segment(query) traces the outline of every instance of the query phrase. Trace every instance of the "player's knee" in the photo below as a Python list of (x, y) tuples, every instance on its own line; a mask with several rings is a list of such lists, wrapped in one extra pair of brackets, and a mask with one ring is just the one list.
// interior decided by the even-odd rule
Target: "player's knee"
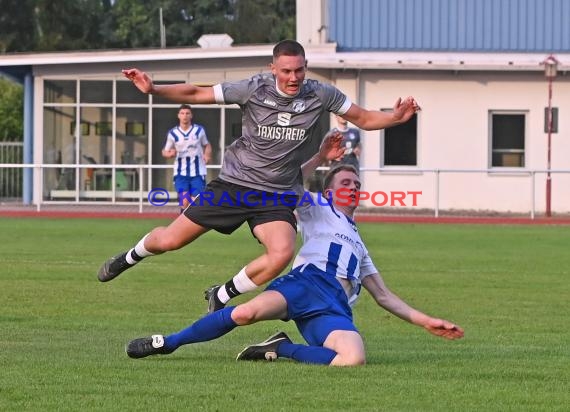
[(287, 247), (289, 246), (281, 248), (272, 250), (268, 253), (271, 262), (274, 266), (280, 270), (287, 266), (292, 259), (294, 254), (294, 247)]
[(366, 361), (364, 353), (346, 353), (344, 354), (338, 354), (335, 358), (333, 362), (333, 366), (358, 366), (365, 365)]
[(168, 251), (176, 250), (180, 248), (184, 245), (176, 239), (172, 238), (164, 237), (163, 236), (158, 243), (161, 250), (165, 252)]
[(347, 365), (350, 366), (358, 366), (365, 365), (366, 361), (364, 354), (352, 354), (347, 360)]
[(333, 361), (332, 364), (336, 366), (358, 366), (366, 364), (366, 358), (364, 346), (361, 337), (357, 332), (351, 331), (337, 331), (331, 334), (327, 340), (329, 347), (337, 352), (337, 355)]
[(174, 236), (169, 235), (166, 227), (160, 227), (162, 228), (157, 228), (151, 233), (153, 237), (153, 244), (158, 251), (163, 252), (169, 251), (176, 250), (184, 246), (185, 242), (181, 241), (181, 240)]
[(232, 320), (241, 326), (250, 324), (255, 323), (257, 319), (256, 314), (257, 316), (257, 311), (249, 305), (245, 304), (237, 306), (231, 313)]

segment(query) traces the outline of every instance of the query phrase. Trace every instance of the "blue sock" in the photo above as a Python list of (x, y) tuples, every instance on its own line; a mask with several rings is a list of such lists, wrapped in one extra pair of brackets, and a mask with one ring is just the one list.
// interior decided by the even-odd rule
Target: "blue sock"
[(165, 350), (172, 351), (183, 345), (187, 344), (212, 340), (222, 336), (234, 329), (238, 325), (231, 319), (231, 313), (235, 307), (231, 306), (207, 315), (198, 320), (188, 327), (178, 332), (165, 337)]
[(283, 357), (292, 359), (301, 362), (312, 364), (318, 364), (329, 365), (337, 354), (335, 351), (321, 346), (310, 346), (285, 342), (278, 345), (277, 352), (278, 357)]

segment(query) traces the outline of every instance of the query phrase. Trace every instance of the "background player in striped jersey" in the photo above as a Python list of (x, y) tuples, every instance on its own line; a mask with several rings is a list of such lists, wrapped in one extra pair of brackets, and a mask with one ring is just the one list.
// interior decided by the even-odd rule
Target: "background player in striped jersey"
[[(180, 332), (168, 336), (158, 335), (132, 340), (127, 347), (127, 355), (132, 358), (142, 358), (150, 355), (171, 353), (182, 345), (211, 340), (224, 335), (235, 328), (264, 320), (293, 320), (308, 345), (293, 343), (285, 333), (281, 332), (258, 344), (246, 347), (238, 356), (237, 360), (272, 360), (283, 357), (306, 363), (342, 366), (365, 364), (365, 350), (362, 338), (353, 322), (351, 305), (356, 301), (362, 286), (370, 293), (379, 306), (406, 321), (421, 327), (435, 335), (450, 339), (463, 338), (463, 329), (449, 321), (432, 317), (413, 308), (389, 290), (375, 266), (352, 218), (358, 203), (356, 194), (360, 189), (360, 179), (353, 165), (341, 165), (329, 171), (324, 180), (324, 196), (329, 202), (309, 202), (297, 208), (302, 227), (303, 243), (289, 273), (271, 282), (265, 291), (246, 303), (233, 307), (226, 307), (204, 317)], [(323, 162), (337, 158), (343, 152), (341, 146), (342, 136), (337, 132), (327, 136), (318, 154), (303, 165), (303, 174), (306, 178)], [(340, 189), (352, 191), (352, 202), (340, 201), (336, 194)]]
[(204, 190), (206, 183), (206, 164), (210, 162), (212, 149), (207, 137), (204, 127), (193, 122), (193, 117), (191, 106), (183, 103), (179, 108), (178, 113), (179, 125), (169, 130), (162, 153), (163, 157), (168, 159), (175, 158), (173, 167), (174, 171), (173, 177), (175, 190), (178, 194), (181, 207), (185, 209), (188, 205), (198, 194)]

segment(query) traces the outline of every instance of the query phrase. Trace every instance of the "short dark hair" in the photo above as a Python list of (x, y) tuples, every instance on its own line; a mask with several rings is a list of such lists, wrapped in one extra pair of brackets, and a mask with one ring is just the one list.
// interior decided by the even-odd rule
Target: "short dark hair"
[(333, 179), (339, 172), (343, 171), (347, 171), (355, 173), (358, 177), (359, 173), (358, 170), (354, 166), (350, 164), (339, 164), (339, 165), (332, 167), (326, 174), (323, 181), (323, 190), (330, 188)]
[(277, 58), (283, 55), (290, 56), (301, 56), (305, 59), (305, 50), (301, 44), (294, 40), (287, 39), (279, 42), (274, 46), (273, 51), (273, 59)]
[(179, 108), (179, 111), (183, 109), (185, 109), (192, 110), (191, 106), (188, 104), (181, 104)]

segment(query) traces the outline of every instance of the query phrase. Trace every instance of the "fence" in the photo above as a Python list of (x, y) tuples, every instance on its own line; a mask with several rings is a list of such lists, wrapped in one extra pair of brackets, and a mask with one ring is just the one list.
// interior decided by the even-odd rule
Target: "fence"
[[(18, 199), (22, 198), (23, 192), (22, 193), (23, 172), (23, 168), (0, 168), (0, 199)], [(0, 164), (19, 164), (23, 163), (23, 142), (0, 142)]]
[[(149, 187), (147, 177), (153, 169), (171, 169), (171, 165), (143, 165), (139, 164), (123, 165), (97, 165), (98, 170), (106, 170), (111, 178), (110, 184), (103, 190), (93, 190), (80, 184), (79, 173), (75, 173), (75, 190), (61, 190), (56, 186), (48, 189), (44, 184), (44, 176), (47, 170), (67, 168), (76, 170), (85, 169), (92, 169), (94, 165), (56, 164), (28, 164), (0, 163), (0, 176), (17, 176), (20, 181), (1, 186), (4, 192), (11, 190), (20, 198), (22, 191), (22, 170), (26, 168), (35, 170), (34, 185), (40, 185), (35, 187), (35, 193), (42, 193), (42, 199), (36, 202), (37, 211), (41, 210), (42, 205), (59, 204), (134, 205), (138, 204), (139, 212), (143, 212), (143, 206), (152, 204), (150, 196), (157, 188)], [(527, 194), (519, 200), (528, 206), (527, 211), (532, 219), (536, 218), (537, 175), (546, 176), (548, 172), (553, 176), (558, 175), (569, 181), (570, 177), (570, 170), (525, 170), (509, 169), (509, 171), (493, 169), (390, 169), (362, 168), (361, 176), (371, 173), (377, 173), (381, 175), (424, 175), (423, 183), (427, 186), (431, 186), (429, 207), (438, 218), (441, 211), (448, 210), (445, 203), (453, 198), (448, 180), (454, 176), (465, 175), (461, 178), (464, 185), (469, 185), (469, 175), (474, 176), (484, 174), (489, 176), (506, 174), (525, 178), (523, 185)], [(121, 188), (118, 177), (120, 171), (124, 174), (125, 169), (139, 177), (134, 180), (130, 190)], [(177, 193), (164, 191), (166, 198), (170, 198), (170, 205), (176, 205)], [(565, 199), (570, 199), (570, 184), (559, 186), (564, 191), (561, 196)], [(553, 213), (567, 213), (568, 204), (567, 200), (560, 209), (553, 207)], [(473, 195), (483, 199), (490, 196), (483, 191)], [(220, 165), (208, 166), (209, 172), (220, 169)], [(327, 170), (322, 166), (319, 170)]]

